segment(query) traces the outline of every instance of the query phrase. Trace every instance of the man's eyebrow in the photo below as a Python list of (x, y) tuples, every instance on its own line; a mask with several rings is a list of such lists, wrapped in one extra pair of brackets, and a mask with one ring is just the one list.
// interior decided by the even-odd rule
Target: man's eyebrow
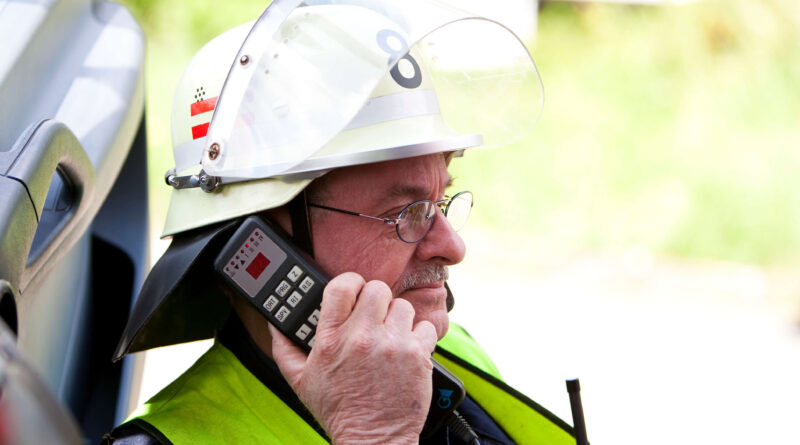
[[(414, 184), (399, 184), (390, 188), (387, 194), (387, 198), (402, 198), (425, 199), (431, 191), (428, 188)], [(448, 177), (448, 180), (445, 186), (445, 189), (449, 188), (454, 182), (454, 177)]]
[(401, 185), (396, 185), (390, 188), (387, 194), (387, 197), (392, 198), (404, 198), (423, 199), (429, 192), (426, 188), (421, 186), (410, 184), (399, 184)]

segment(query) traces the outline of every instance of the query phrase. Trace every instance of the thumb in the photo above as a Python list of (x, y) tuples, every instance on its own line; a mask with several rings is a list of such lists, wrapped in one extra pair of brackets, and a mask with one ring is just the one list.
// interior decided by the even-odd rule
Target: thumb
[(294, 389), (300, 380), (307, 360), (307, 356), (304, 351), (290, 341), (287, 337), (271, 324), (267, 324), (272, 338), (272, 355), (282, 374)]

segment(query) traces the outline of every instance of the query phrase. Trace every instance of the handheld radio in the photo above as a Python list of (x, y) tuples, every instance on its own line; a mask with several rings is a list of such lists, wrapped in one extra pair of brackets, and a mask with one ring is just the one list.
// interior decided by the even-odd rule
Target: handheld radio
[[(246, 218), (220, 252), (214, 263), (215, 270), (222, 275), (235, 291), (252, 304), (264, 317), (287, 337), (308, 353), (313, 347), (323, 290), (330, 278), (312, 258), (292, 243), (290, 239), (267, 221), (256, 216)], [(433, 393), (429, 411), (421, 437), (427, 437), (436, 431), (465, 398), (464, 386), (459, 379), (432, 358), (433, 364)]]

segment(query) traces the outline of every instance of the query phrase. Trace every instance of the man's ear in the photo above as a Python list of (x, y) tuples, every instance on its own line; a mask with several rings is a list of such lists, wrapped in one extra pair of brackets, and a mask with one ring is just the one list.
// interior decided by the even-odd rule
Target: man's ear
[[(282, 206), (260, 212), (258, 215), (276, 225), (301, 249), (313, 257), (313, 239), (311, 233), (311, 222), (307, 204), (305, 200), (306, 195), (304, 190), (298, 196), (294, 198), (288, 203)], [(295, 237), (295, 233), (301, 235)]]

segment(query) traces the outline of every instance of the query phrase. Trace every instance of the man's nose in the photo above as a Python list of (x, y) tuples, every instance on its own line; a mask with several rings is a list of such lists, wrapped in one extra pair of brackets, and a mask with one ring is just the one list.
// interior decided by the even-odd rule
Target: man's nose
[(462, 239), (454, 229), (447, 219), (443, 212), (437, 211), (433, 224), (428, 232), (419, 243), (416, 253), (417, 257), (421, 260), (426, 261), (436, 260), (445, 265), (452, 265), (460, 263), (463, 259), (465, 255), (465, 245)]

